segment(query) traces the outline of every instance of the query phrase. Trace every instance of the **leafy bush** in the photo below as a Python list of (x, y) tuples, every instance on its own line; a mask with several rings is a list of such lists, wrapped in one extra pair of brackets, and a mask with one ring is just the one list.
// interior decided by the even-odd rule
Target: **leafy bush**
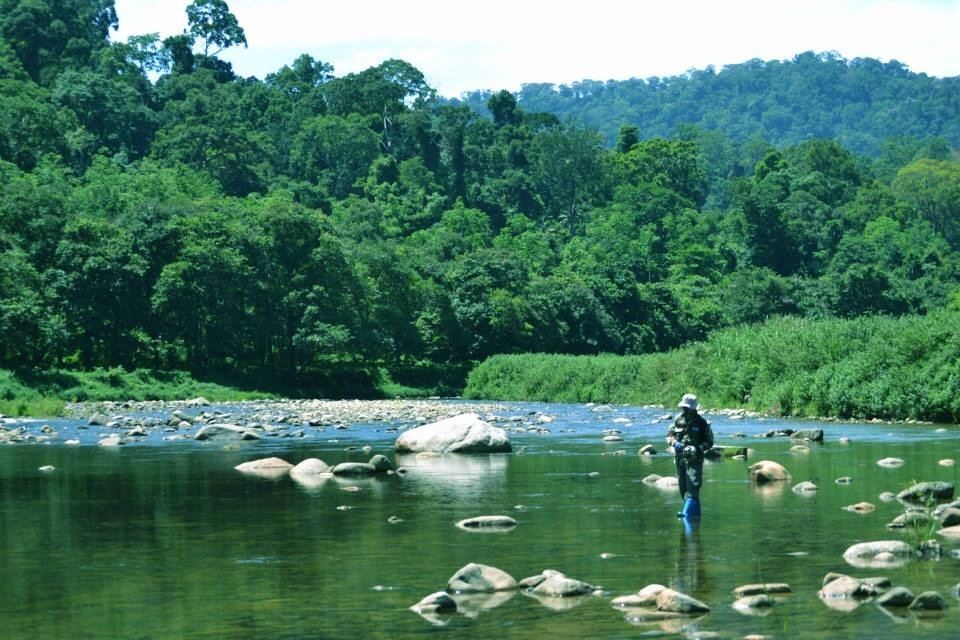
[(684, 393), (695, 391), (707, 406), (740, 406), (782, 415), (925, 420), (957, 422), (960, 416), (960, 312), (946, 311), (927, 316), (858, 318), (849, 320), (814, 320), (779, 318), (754, 326), (717, 331), (708, 340), (666, 353), (635, 356), (568, 356), (544, 354), (500, 355), (486, 360), (471, 372), (465, 392), (466, 397), (572, 402), (672, 403)]

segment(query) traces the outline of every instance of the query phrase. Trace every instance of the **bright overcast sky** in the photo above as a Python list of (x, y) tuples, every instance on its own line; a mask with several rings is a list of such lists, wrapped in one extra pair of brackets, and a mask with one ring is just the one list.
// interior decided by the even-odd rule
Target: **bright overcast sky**
[[(528, 0), (483, 0), (468, 3), (455, 0), (227, 0), (245, 32), (250, 48), (232, 48), (219, 55), (233, 64), (237, 75), (263, 77), (305, 53), (333, 65), (337, 76), (361, 70), (395, 57), (415, 65), (439, 93), (452, 98), (472, 89), (518, 90), (523, 83), (665, 77), (712, 65), (717, 68), (751, 59), (789, 59), (801, 51), (836, 51), (845, 58), (868, 57), (902, 62), (913, 71), (941, 77), (960, 76), (960, 0), (585, 0), (580, 2)], [(159, 32), (162, 38), (185, 29), (187, 0), (114, 0), (121, 28), (113, 37), (123, 41), (130, 35)]]

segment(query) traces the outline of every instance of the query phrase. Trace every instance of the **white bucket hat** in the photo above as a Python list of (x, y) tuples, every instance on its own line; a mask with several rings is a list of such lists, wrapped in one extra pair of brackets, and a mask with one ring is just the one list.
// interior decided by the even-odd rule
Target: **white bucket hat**
[(698, 407), (698, 403), (696, 395), (692, 394), (685, 394), (682, 398), (680, 402), (678, 403), (678, 407), (685, 408), (692, 410), (696, 410)]

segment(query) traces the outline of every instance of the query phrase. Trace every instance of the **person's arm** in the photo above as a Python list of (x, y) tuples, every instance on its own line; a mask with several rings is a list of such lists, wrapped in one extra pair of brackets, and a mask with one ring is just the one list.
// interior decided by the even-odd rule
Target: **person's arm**
[(708, 451), (714, 447), (714, 438), (711, 426), (708, 421), (704, 420), (705, 426), (704, 433), (704, 437), (700, 445), (701, 453), (705, 454)]
[(666, 441), (669, 448), (675, 453), (679, 453), (683, 446), (677, 437), (676, 423), (674, 423), (668, 430)]

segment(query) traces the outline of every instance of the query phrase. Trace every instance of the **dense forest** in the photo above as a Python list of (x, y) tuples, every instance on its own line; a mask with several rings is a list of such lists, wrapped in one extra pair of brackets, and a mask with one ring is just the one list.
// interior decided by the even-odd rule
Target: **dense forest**
[(714, 330), (781, 316), (847, 318), (869, 314), (904, 315), (960, 306), (960, 166), (954, 149), (960, 139), (959, 81), (915, 75), (899, 64), (804, 54), (787, 63), (751, 63), (677, 78), (562, 88), (528, 85), (518, 96), (502, 90), (462, 101), (439, 98), (418, 69), (398, 59), (339, 77), (331, 65), (305, 54), (262, 79), (238, 77), (218, 53), (247, 43), (244, 30), (223, 0), (197, 0), (187, 8), (182, 34), (164, 38), (149, 33), (116, 43), (109, 36), (118, 23), (112, 0), (0, 0), (0, 368), (20, 371), (117, 367), (298, 377), (348, 367), (462, 366), (498, 353), (635, 354), (664, 351), (707, 336)]
[[(602, 81), (586, 80), (566, 85), (531, 83), (523, 86), (516, 99), (525, 110), (550, 112), (564, 120), (573, 119), (601, 132), (611, 144), (615, 139), (620, 122), (637, 124), (641, 138), (677, 135), (686, 124), (719, 131), (738, 141), (762, 140), (777, 146), (795, 145), (811, 139), (834, 139), (856, 154), (878, 156), (891, 138), (940, 136), (954, 148), (960, 148), (960, 78), (938, 78), (910, 72), (906, 66), (895, 60), (886, 63), (870, 58), (845, 59), (835, 52), (816, 53), (807, 51), (787, 61), (756, 59), (717, 70), (710, 67), (675, 77)], [(482, 112), (492, 92), (474, 91), (462, 98), (472, 107)]]

